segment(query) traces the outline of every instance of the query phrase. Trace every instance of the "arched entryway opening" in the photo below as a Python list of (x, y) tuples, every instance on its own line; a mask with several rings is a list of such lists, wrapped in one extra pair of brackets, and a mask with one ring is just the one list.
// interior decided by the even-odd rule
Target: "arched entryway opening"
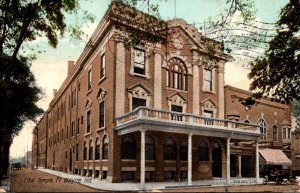
[(221, 145), (217, 142), (216, 141), (213, 143), (212, 158), (212, 162), (213, 160), (212, 167), (212, 173), (213, 177), (222, 177), (222, 149)]

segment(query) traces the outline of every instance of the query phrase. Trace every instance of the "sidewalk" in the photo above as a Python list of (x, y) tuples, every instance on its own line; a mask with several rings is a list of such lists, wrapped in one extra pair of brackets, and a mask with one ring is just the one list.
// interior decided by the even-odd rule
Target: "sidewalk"
[(10, 178), (9, 177), (5, 177), (5, 178), (1, 180), (0, 193), (3, 192), (9, 192), (10, 190)]
[[(171, 189), (186, 188), (207, 187), (211, 187), (226, 186), (226, 179), (215, 179), (213, 180), (209, 180), (193, 181), (191, 185), (187, 185), (187, 181), (177, 182), (145, 182), (145, 189), (148, 190)], [(88, 183), (80, 183), (82, 184), (96, 189), (112, 191), (134, 191), (141, 190), (140, 183), (131, 182), (127, 183), (126, 182), (120, 183), (112, 183), (104, 181), (97, 179), (93, 179)], [(64, 178), (77, 179), (81, 179), (81, 182), (84, 182), (86, 177), (72, 174), (67, 174), (62, 172), (46, 169), (38, 169), (40, 171)], [(254, 178), (237, 178), (235, 179), (231, 179), (230, 186), (249, 185), (255, 185), (256, 183)], [(263, 183), (261, 178), (259, 183)]]

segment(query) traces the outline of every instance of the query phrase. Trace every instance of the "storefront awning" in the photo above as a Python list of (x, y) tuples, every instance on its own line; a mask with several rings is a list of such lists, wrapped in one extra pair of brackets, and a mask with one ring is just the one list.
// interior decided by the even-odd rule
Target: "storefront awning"
[(290, 165), (292, 164), (291, 160), (280, 150), (278, 149), (263, 149), (259, 150), (259, 152), (262, 157), (266, 162), (266, 164), (271, 165)]

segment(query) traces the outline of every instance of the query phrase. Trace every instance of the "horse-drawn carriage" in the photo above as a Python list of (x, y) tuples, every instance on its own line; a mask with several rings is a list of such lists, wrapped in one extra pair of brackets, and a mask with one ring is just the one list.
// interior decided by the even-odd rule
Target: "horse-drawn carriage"
[(263, 183), (266, 184), (269, 182), (275, 182), (276, 184), (277, 185), (282, 184), (284, 182), (288, 182), (293, 185), (296, 183), (296, 177), (294, 175), (290, 175), (289, 172), (285, 171), (280, 171), (282, 172), (274, 172), (274, 174), (271, 173), (265, 176), (263, 180)]

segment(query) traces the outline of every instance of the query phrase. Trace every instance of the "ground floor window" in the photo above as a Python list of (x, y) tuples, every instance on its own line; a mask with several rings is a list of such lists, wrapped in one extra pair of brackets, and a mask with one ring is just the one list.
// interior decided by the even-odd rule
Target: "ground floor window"
[(107, 171), (102, 171), (102, 179), (107, 179)]
[(134, 172), (132, 171), (123, 171), (121, 175), (122, 181), (133, 181), (134, 179)]
[(155, 181), (155, 172), (153, 171), (146, 171), (145, 174), (145, 180), (148, 181)]
[(83, 175), (86, 176), (87, 172), (87, 170), (85, 168), (83, 171)]
[(164, 173), (164, 177), (165, 181), (171, 181), (175, 180), (175, 172), (173, 171), (165, 171)]
[(100, 174), (99, 170), (95, 170), (95, 174), (94, 178), (99, 178), (99, 174)]
[(88, 177), (92, 177), (92, 170), (89, 170), (88, 175)]
[(188, 177), (188, 173), (185, 169), (184, 171), (181, 171), (180, 174), (180, 179), (182, 180), (186, 180)]

